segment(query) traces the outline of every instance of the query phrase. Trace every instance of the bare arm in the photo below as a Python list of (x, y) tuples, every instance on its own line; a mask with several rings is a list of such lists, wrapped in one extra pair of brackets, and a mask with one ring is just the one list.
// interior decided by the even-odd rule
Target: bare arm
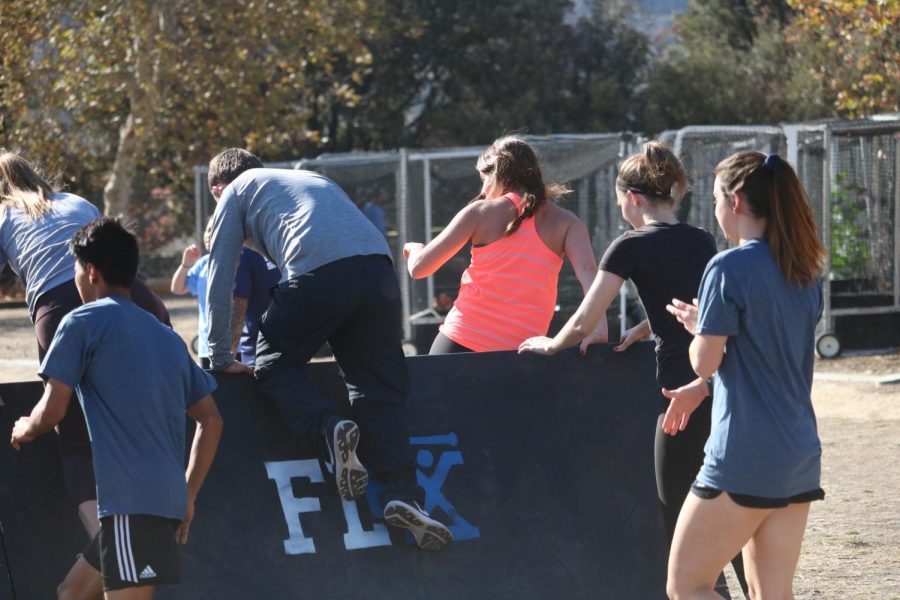
[(16, 450), (20, 450), (20, 444), (32, 441), (37, 437), (46, 433), (58, 424), (64, 417), (73, 393), (73, 389), (64, 383), (52, 377), (48, 381), (42, 397), (33, 409), (30, 415), (19, 418), (14, 425), (11, 440), (11, 444)]
[(196, 428), (191, 449), (189, 461), (186, 471), (186, 478), (188, 490), (188, 503), (187, 512), (184, 520), (176, 531), (176, 539), (182, 544), (187, 543), (190, 525), (193, 518), (195, 501), (214, 460), (222, 433), (223, 422), (212, 395), (208, 395), (189, 407), (187, 413), (196, 423)]
[(724, 351), (728, 337), (702, 334), (697, 334), (694, 338), (691, 344), (689, 351), (691, 363), (694, 370), (700, 378), (705, 380), (712, 376), (718, 369), (724, 355)]
[(187, 275), (190, 269), (200, 257), (200, 250), (198, 246), (192, 244), (184, 250), (181, 263), (173, 275), (170, 286), (172, 293), (179, 295), (185, 294), (189, 291), (186, 286), (186, 281)]
[(587, 294), (597, 274), (597, 262), (591, 244), (587, 228), (581, 220), (572, 215), (570, 224), (567, 229), (564, 246), (564, 253), (572, 267), (585, 295)]
[(447, 227), (434, 239), (426, 245), (419, 243), (408, 243), (404, 246), (403, 253), (411, 277), (415, 279), (425, 278), (435, 272), (461, 249), (474, 235), (478, 219), (478, 212), (480, 208), (476, 202), (465, 207), (455, 216)]

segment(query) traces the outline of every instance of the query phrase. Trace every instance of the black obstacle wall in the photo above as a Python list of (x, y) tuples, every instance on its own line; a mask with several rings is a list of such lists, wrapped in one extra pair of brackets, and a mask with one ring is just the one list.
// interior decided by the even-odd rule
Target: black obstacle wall
[[(572, 350), (550, 358), (507, 352), (410, 358), (412, 438), (428, 510), (450, 526), (456, 540), (441, 553), (418, 551), (407, 532), (385, 528), (377, 499), (379, 485), (373, 481), (366, 498), (351, 502), (341, 501), (302, 442), (292, 439), (248, 377), (220, 375), (216, 398), (226, 423), (221, 449), (198, 503), (190, 542), (182, 552), (183, 585), (158, 589), (158, 599), (335, 598), (663, 598), (666, 551), (652, 468), (652, 443), (658, 405), (652, 344), (639, 344), (622, 354), (607, 347), (592, 348), (585, 358)], [(0, 449), (0, 515), (9, 559), (0, 572), (0, 598), (12, 597), (8, 581), (14, 582), (18, 599), (49, 598), (87, 540), (73, 509), (66, 503), (52, 434), (14, 452), (5, 440)], [(27, 413), (40, 394), (40, 383), (0, 385), (0, 432), (7, 436), (16, 417)], [(309, 365), (323, 393), (346, 397), (333, 362)]]

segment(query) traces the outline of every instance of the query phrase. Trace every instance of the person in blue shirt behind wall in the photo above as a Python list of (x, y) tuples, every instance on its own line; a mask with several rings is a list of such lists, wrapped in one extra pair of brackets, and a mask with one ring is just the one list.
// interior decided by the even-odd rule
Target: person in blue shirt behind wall
[[(725, 159), (715, 169), (714, 197), (716, 218), (724, 235), (738, 246), (715, 256), (706, 267), (698, 300), (673, 299), (668, 308), (694, 337), (690, 347), (691, 363), (699, 377), (715, 377), (711, 432), (705, 448), (705, 459), (679, 516), (669, 561), (667, 589), (670, 598), (714, 598), (716, 576), (738, 549), (742, 551), (751, 598), (793, 598), (792, 585), (811, 502), (825, 498), (820, 486), (821, 448), (811, 396), (815, 328), (823, 311), (823, 296), (817, 277), (825, 256), (809, 200), (792, 167), (778, 156), (744, 150)], [(672, 406), (689, 412), (690, 403), (676, 396)]]
[[(273, 288), (279, 283), (281, 276), (279, 269), (272, 263), (251, 249), (244, 247), (241, 251), (239, 266), (236, 274), (232, 310), (232, 345), (237, 360), (252, 368), (255, 364), (256, 346), (260, 319), (270, 304)], [(182, 262), (173, 274), (170, 289), (176, 295), (191, 294), (198, 298), (198, 352), (203, 368), (210, 369), (209, 331), (206, 302), (208, 278), (208, 254), (203, 255), (200, 247), (193, 243), (183, 251)], [(210, 219), (204, 233), (204, 247), (209, 250), (212, 219)]]

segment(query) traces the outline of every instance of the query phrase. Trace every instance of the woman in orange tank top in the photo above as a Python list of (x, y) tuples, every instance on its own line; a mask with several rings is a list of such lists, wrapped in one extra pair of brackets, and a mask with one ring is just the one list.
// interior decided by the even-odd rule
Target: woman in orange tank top
[[(586, 227), (574, 214), (556, 205), (551, 200), (569, 192), (564, 186), (544, 182), (536, 154), (526, 141), (511, 136), (498, 139), (478, 159), (476, 167), (483, 181), (481, 193), (455, 216), (448, 226), (430, 244), (406, 243), (403, 251), (410, 275), (417, 279), (432, 275), (467, 243), (472, 242), (471, 264), (463, 274), (459, 294), (431, 348), (430, 354), (475, 351), (512, 350), (529, 337), (546, 334), (556, 306), (558, 276), (564, 257), (568, 258), (584, 291), (589, 289), (598, 268)], [(592, 336), (594, 342), (607, 341), (605, 318)]]

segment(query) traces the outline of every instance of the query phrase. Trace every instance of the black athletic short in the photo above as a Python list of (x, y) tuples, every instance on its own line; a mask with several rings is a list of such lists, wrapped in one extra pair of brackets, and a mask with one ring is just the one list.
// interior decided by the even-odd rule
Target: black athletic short
[(114, 590), (132, 587), (180, 583), (179, 556), (175, 536), (178, 521), (162, 517), (149, 515), (114, 515), (100, 519), (101, 529), (82, 554), (83, 558), (103, 575), (103, 590)]
[[(744, 507), (765, 509), (782, 508), (794, 503), (806, 503), (824, 499), (826, 493), (820, 488), (784, 498), (771, 498), (727, 492), (730, 498), (737, 504)], [(692, 493), (703, 499), (712, 499), (718, 497), (723, 491), (718, 489), (704, 486), (695, 482), (691, 488)]]

